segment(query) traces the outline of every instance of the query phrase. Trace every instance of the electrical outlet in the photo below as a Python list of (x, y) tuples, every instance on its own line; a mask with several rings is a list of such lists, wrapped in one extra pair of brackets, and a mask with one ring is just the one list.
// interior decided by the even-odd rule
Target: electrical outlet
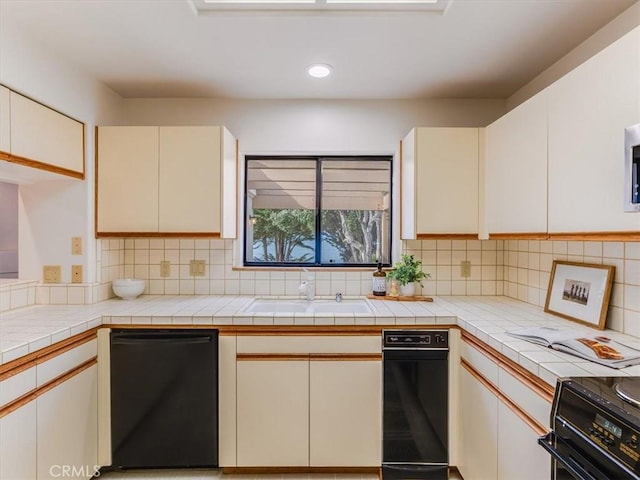
[(44, 265), (43, 268), (43, 283), (61, 283), (61, 266), (57, 265), (53, 266), (54, 265)]
[(71, 283), (83, 283), (83, 266), (81, 265), (72, 265), (71, 268)]
[(205, 274), (205, 261), (203, 260), (194, 260), (190, 261), (190, 275), (193, 276), (204, 276)]
[(160, 262), (160, 276), (163, 277), (169, 277), (171, 274), (171, 262), (167, 260), (164, 260)]
[(465, 278), (469, 278), (471, 275), (471, 261), (466, 260), (462, 260), (460, 264), (460, 273), (461, 277)]
[(82, 255), (82, 237), (72, 237), (71, 242), (71, 254), (74, 255)]

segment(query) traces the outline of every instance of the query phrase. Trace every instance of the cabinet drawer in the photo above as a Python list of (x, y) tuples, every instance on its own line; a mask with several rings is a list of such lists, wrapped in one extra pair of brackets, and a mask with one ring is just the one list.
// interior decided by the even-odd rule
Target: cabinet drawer
[(542, 425), (549, 426), (551, 405), (550, 401), (544, 398), (528, 386), (505, 369), (501, 367), (499, 369), (499, 376), (498, 387), (502, 394), (507, 397), (521, 408), (525, 412)]
[(33, 367), (10, 377), (0, 382), (0, 407), (4, 406), (30, 391), (36, 388), (36, 367)]
[(465, 360), (470, 364), (490, 382), (494, 385), (498, 385), (498, 364), (468, 343), (464, 341), (461, 344), (461, 358)]
[(71, 370), (77, 366), (97, 356), (97, 338), (59, 355), (37, 366), (37, 386), (39, 387), (57, 377)]
[(345, 353), (368, 353), (377, 354), (381, 353), (381, 337), (377, 336), (272, 336), (238, 336), (237, 341), (237, 353), (281, 353), (304, 354)]

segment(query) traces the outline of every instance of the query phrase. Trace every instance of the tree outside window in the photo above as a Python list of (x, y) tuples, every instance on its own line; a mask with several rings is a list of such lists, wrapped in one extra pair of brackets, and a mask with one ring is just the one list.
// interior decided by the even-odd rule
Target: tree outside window
[(247, 157), (246, 172), (246, 196), (245, 265), (316, 265), (337, 266), (389, 264), (390, 252), (390, 224), (391, 157)]

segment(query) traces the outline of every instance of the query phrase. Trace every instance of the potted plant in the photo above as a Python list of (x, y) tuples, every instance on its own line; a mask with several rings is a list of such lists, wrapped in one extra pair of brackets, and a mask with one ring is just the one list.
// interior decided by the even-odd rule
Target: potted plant
[(396, 262), (393, 268), (388, 274), (388, 278), (396, 280), (400, 285), (400, 296), (413, 296), (415, 293), (415, 286), (416, 282), (423, 286), (421, 280), (425, 278), (429, 278), (431, 275), (422, 271), (422, 262), (415, 259), (413, 255), (406, 254), (402, 254), (400, 260)]

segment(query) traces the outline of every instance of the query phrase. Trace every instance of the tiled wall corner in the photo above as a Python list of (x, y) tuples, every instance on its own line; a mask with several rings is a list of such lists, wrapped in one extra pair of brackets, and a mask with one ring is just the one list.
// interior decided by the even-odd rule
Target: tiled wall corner
[(505, 240), (504, 253), (504, 280), (505, 295), (535, 305), (544, 306), (546, 298), (550, 274), (554, 260), (560, 260), (587, 263), (614, 265), (616, 269), (607, 318), (607, 328), (640, 337), (640, 242), (557, 241)]
[(115, 279), (125, 277), (124, 261), (125, 257), (125, 239), (115, 239), (105, 238), (103, 239), (97, 239), (96, 251), (100, 253), (97, 255), (96, 274), (96, 279), (98, 286), (94, 286), (91, 293), (94, 302), (98, 302), (106, 300), (115, 296), (111, 288), (111, 282)]
[(0, 283), (0, 312), (18, 309), (36, 304), (36, 281), (20, 281), (12, 280), (5, 283)]
[[(411, 254), (423, 263), (423, 271), (430, 274), (430, 278), (423, 281), (422, 293), (426, 295), (502, 295), (503, 289), (503, 240), (410, 240), (404, 242), (404, 253)], [(461, 261), (471, 261), (471, 273), (469, 277), (462, 277), (461, 272)]]

